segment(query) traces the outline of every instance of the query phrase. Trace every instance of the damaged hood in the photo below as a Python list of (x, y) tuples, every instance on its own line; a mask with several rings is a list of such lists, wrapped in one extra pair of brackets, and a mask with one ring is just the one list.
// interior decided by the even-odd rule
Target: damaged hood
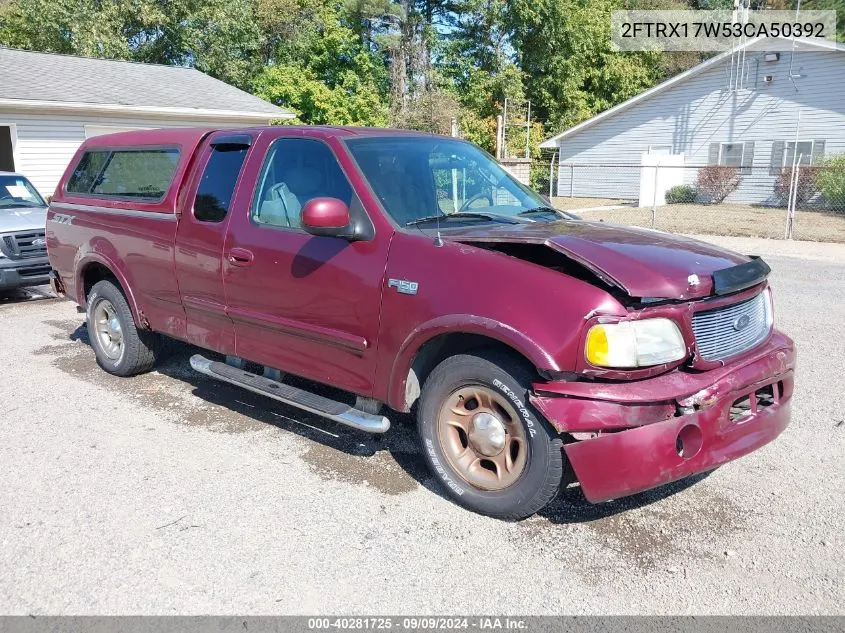
[(563, 220), (549, 223), (504, 224), (476, 226), (444, 232), (443, 239), (482, 246), (486, 244), (508, 243), (545, 245), (587, 268), (606, 282), (621, 289), (631, 296), (667, 299), (688, 299), (706, 297), (714, 292), (713, 273), (751, 262), (750, 258), (700, 241), (673, 234), (618, 225), (578, 220)]

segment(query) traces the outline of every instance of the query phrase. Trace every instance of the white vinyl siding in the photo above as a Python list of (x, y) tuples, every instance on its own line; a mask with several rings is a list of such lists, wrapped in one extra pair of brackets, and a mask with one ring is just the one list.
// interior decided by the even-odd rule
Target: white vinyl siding
[[(560, 170), (558, 180), (559, 195), (611, 198), (638, 198), (640, 175), (637, 166), (648, 147), (671, 146), (676, 154), (684, 154), (687, 166), (718, 164), (712, 157), (712, 146), (743, 143), (742, 172), (752, 173), (727, 202), (774, 203), (774, 179), (785, 163), (786, 143), (799, 131), (801, 140), (813, 140), (813, 164), (823, 156), (845, 152), (845, 51), (797, 50), (792, 61), (789, 54), (782, 54), (777, 62), (765, 62), (763, 50), (748, 50), (745, 88), (728, 90), (729, 58), (558, 141)], [(588, 165), (632, 165), (626, 168), (607, 167), (597, 171)], [(773, 81), (767, 84), (763, 80), (764, 75), (773, 75)], [(684, 173), (694, 182), (694, 169)], [(790, 80), (790, 63), (794, 77)]]
[(146, 129), (135, 126), (130, 126), (96, 125), (85, 125), (84, 127), (85, 139), (111, 134), (123, 132), (132, 131), (139, 129)]

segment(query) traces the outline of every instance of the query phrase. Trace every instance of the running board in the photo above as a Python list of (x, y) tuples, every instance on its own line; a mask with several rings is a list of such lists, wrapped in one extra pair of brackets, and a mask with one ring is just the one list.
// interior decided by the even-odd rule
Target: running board
[(372, 433), (385, 433), (390, 427), (390, 421), (383, 416), (369, 414), (342, 403), (232, 366), (225, 363), (212, 361), (200, 355), (193, 355), (190, 359), (190, 364), (193, 369), (212, 378), (226, 382), (256, 393), (359, 430)]

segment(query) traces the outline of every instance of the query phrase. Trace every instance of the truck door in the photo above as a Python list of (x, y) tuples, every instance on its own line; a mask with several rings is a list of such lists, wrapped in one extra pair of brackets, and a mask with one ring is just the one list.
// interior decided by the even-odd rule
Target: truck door
[[(245, 173), (250, 175), (237, 194), (228, 228), (223, 266), (227, 311), (235, 326), (237, 356), (363, 395), (371, 394), (373, 389), (382, 282), (391, 238), (386, 230), (368, 240), (351, 242), (341, 238), (312, 236), (301, 229), (301, 208), (313, 197), (334, 197), (345, 201), (355, 213), (366, 213), (330, 146), (322, 140), (310, 138), (270, 138), (268, 134), (257, 141)], [(247, 180), (254, 190), (245, 190)]]
[(226, 354), (235, 354), (234, 325), (226, 313), (223, 280), (223, 252), (226, 229), (231, 217), (230, 206), (235, 195), (239, 177), (252, 139), (246, 135), (234, 135), (225, 132), (213, 134), (199, 156), (193, 178), (185, 196), (176, 238), (175, 265), (181, 298), (186, 316), (186, 337), (189, 342)]

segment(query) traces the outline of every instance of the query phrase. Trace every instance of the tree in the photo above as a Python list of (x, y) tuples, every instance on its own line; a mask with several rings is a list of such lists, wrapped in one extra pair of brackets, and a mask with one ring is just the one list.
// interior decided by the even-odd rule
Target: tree
[(130, 45), (122, 31), (129, 18), (126, 3), (101, 3), (94, 0), (19, 0), (9, 4), (3, 13), (0, 23), (0, 43), (9, 47), (40, 51), (122, 59), (132, 59)]
[(0, 44), (31, 50), (176, 65), (192, 66), (239, 87), (247, 87), (257, 70), (257, 43), (260, 34), (254, 19), (252, 0), (15, 0), (3, 15), (0, 24)]
[[(266, 64), (252, 85), (256, 94), (278, 105), (296, 112), (300, 122), (316, 124), (363, 125), (387, 125), (386, 95), (388, 88), (388, 77), (384, 61), (370, 43), (370, 34), (366, 37), (350, 24), (356, 19), (349, 12), (349, 5), (336, 5), (316, 0), (258, 0), (256, 12), (264, 39), (260, 48)], [(362, 6), (352, 5), (352, 11), (362, 11)]]
[(652, 86), (660, 77), (660, 54), (655, 52), (619, 53), (612, 50), (610, 42), (610, 12), (613, 7), (612, 0), (514, 0), (508, 3), (512, 40), (522, 72), (531, 80), (527, 84), (527, 96), (535, 106), (538, 116), (548, 121), (549, 131), (558, 131), (575, 124), (623, 101)]
[(254, 84), (256, 95), (292, 111), (297, 115), (296, 123), (343, 125), (385, 126), (387, 122), (387, 110), (375, 86), (363, 84), (353, 71), (346, 72), (338, 83), (332, 87), (317, 77), (314, 71), (297, 63), (267, 66)]

